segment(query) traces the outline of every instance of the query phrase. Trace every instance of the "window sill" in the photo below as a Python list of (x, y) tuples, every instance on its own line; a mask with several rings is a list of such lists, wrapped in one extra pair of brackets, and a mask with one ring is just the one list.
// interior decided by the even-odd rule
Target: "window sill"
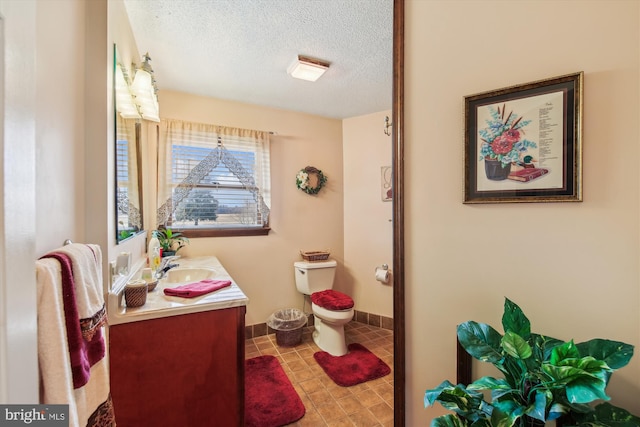
[(178, 231), (182, 233), (182, 235), (188, 238), (213, 237), (229, 237), (252, 236), (257, 236), (268, 235), (270, 231), (269, 226), (264, 228), (236, 228), (214, 229), (173, 229), (173, 231)]

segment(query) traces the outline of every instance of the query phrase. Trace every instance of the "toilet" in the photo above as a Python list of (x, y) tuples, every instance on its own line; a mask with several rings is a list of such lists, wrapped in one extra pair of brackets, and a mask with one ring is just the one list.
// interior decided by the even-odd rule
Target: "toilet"
[(341, 356), (347, 354), (347, 348), (344, 333), (344, 325), (354, 318), (354, 303), (349, 295), (333, 290), (333, 285), (337, 263), (334, 259), (314, 262), (300, 261), (294, 263), (295, 277), (296, 286), (299, 292), (310, 297), (312, 310), (314, 317), (314, 325), (313, 340), (320, 349), (334, 356)]

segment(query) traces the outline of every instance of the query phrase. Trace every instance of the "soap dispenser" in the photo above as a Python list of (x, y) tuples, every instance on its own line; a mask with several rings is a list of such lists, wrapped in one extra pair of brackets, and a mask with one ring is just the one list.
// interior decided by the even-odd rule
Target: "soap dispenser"
[(147, 253), (149, 266), (152, 270), (155, 273), (159, 267), (161, 262), (161, 249), (159, 241), (157, 237), (156, 231), (152, 231), (152, 237), (149, 242), (148, 247), (148, 251)]

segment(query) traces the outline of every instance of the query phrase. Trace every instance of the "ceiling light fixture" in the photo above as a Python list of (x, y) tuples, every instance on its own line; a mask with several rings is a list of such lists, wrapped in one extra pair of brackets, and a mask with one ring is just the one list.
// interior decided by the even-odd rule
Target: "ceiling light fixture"
[(296, 59), (289, 67), (287, 71), (292, 77), (309, 81), (316, 81), (329, 68), (330, 64), (329, 62), (301, 55), (299, 55)]

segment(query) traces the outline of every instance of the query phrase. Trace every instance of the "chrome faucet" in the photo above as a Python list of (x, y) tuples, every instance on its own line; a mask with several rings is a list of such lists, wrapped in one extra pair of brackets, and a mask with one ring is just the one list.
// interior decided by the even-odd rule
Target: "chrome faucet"
[(174, 260), (180, 258), (177, 256), (170, 256), (162, 258), (161, 263), (156, 272), (155, 276), (157, 280), (163, 279), (167, 272), (171, 269), (180, 266), (176, 263), (170, 263)]

